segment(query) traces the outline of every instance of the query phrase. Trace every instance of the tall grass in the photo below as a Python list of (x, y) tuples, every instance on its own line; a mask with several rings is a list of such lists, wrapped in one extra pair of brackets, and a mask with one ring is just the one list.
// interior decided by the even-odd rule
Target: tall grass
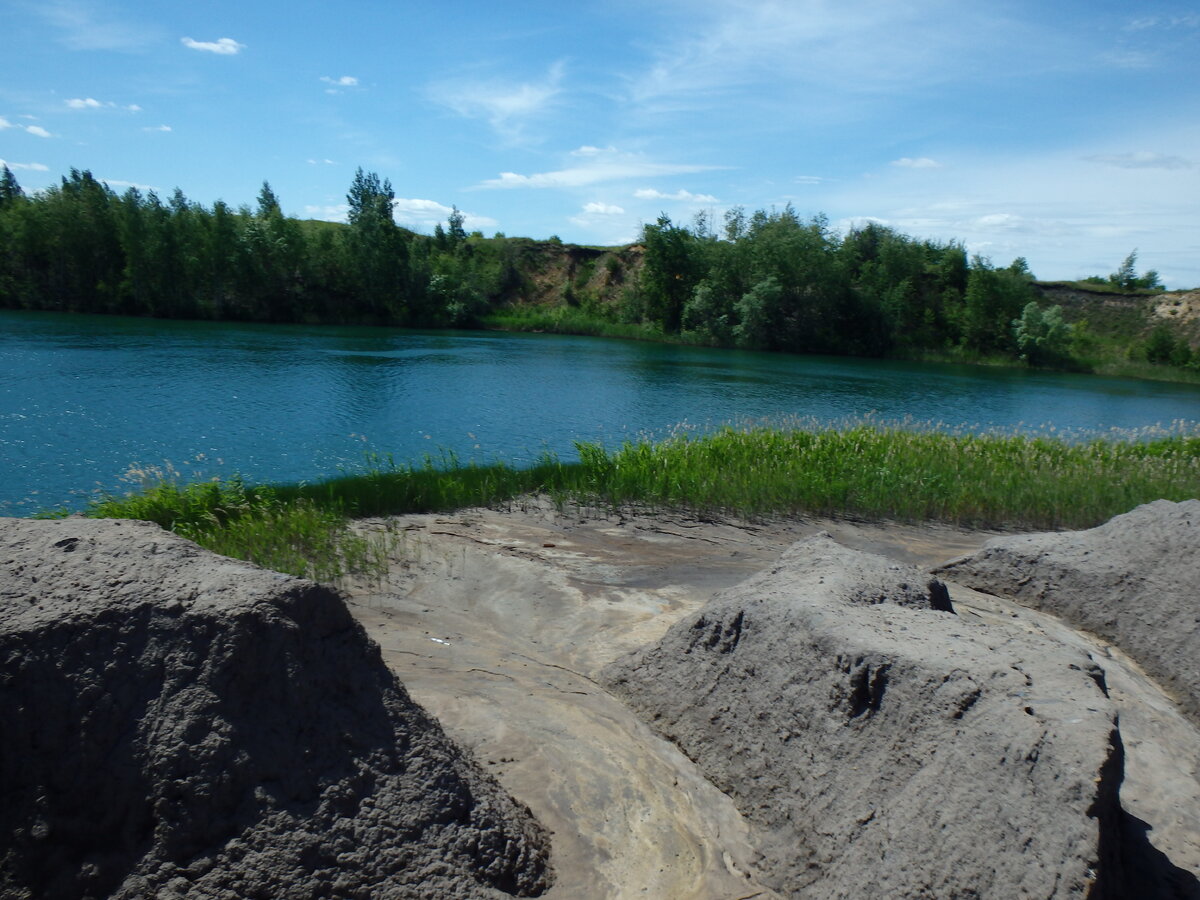
[(282, 570), (319, 578), (386, 570), (387, 544), (360, 537), (350, 525), (351, 518), (501, 505), (527, 494), (547, 494), (558, 503), (612, 509), (685, 510), (704, 516), (761, 518), (804, 514), (913, 522), (934, 521), (966, 526), (1045, 529), (1090, 527), (1149, 500), (1200, 498), (1200, 433), (1179, 427), (1171, 433), (1109, 435), (1082, 440), (1053, 434), (973, 434), (866, 422), (841, 426), (725, 428), (712, 434), (679, 433), (661, 442), (628, 442), (613, 451), (593, 442), (576, 444), (580, 461), (565, 463), (549, 453), (527, 468), (461, 462), (451, 454), (414, 465), (375, 455), (363, 472), (313, 484), (248, 486), (239, 481), (181, 484), (165, 481), (123, 498), (107, 498), (92, 505), (87, 514), (149, 519), (220, 552)]

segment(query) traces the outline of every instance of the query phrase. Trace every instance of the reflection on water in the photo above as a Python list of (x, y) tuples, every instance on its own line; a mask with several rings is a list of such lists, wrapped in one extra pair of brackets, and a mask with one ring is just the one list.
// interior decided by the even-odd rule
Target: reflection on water
[(129, 466), (171, 463), (187, 476), (240, 475), (256, 481), (313, 480), (359, 466), (367, 448), (390, 452), (401, 460), (449, 449), (464, 459), (527, 461), (547, 449), (570, 458), (576, 440), (599, 440), (613, 446), (628, 438), (661, 436), (682, 421), (698, 426), (799, 416), (831, 421), (868, 415), (980, 428), (1051, 424), (1060, 429), (1135, 428), (1182, 419), (1200, 421), (1200, 391), (1196, 387), (1020, 371), (725, 351), (545, 335), (202, 323), (0, 312), (0, 512), (19, 514), (62, 503), (78, 505), (80, 496), (97, 488), (116, 489)]

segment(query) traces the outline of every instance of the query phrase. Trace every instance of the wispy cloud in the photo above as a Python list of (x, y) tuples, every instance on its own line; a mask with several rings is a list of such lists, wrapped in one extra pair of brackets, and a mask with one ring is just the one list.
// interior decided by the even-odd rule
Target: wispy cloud
[(0, 117), (0, 130), (13, 129), (22, 130), (32, 135), (43, 138), (48, 138), (54, 136), (42, 126), (36, 125), (24, 125), (12, 122), (4, 117)]
[(180, 39), (183, 45), (194, 50), (213, 53), (219, 55), (236, 55), (246, 48), (247, 46), (227, 37), (223, 37), (214, 42), (197, 41), (188, 36)]
[(810, 185), (817, 185), (829, 182), (831, 179), (820, 176), (805, 175), (795, 176), (793, 180), (795, 184)]
[(156, 126), (149, 126), (143, 127), (142, 131), (153, 132), (157, 132), (168, 133), (173, 131), (172, 127), (168, 125), (163, 124)]
[(536, 82), (514, 82), (503, 80), (479, 81), (453, 80), (433, 85), (428, 90), (429, 97), (463, 117), (485, 119), (502, 138), (515, 140), (521, 137), (530, 120), (548, 110), (561, 92), (561, 85), (564, 75), (564, 64), (560, 61), (550, 65), (544, 78)]
[(23, 170), (43, 172), (49, 171), (48, 166), (37, 162), (29, 163), (19, 163), (0, 159), (0, 167), (6, 166), (11, 170)]
[[(653, 46), (649, 67), (629, 80), (629, 99), (649, 112), (707, 111), (714, 103), (738, 97), (752, 104), (764, 96), (795, 99), (805, 114), (845, 107), (844, 97), (858, 104), (866, 93), (896, 94), (918, 85), (942, 83), (967, 71), (974, 74), (986, 71), (999, 33), (1013, 30), (986, 6), (934, 0), (913, 5), (882, 0), (835, 4), (823, 0), (750, 0), (736, 4), (713, 2), (680, 4), (673, 36)], [(1025, 30), (1026, 46), (1033, 37)]]
[(942, 164), (928, 157), (911, 158), (907, 157), (902, 157), (891, 162), (890, 165), (901, 168), (924, 169), (941, 168)]
[(1101, 154), (1084, 157), (1085, 160), (1125, 169), (1164, 169), (1173, 170), (1191, 168), (1195, 165), (1193, 161), (1180, 156), (1142, 151), (1117, 154)]
[(1190, 13), (1181, 15), (1160, 15), (1143, 17), (1133, 20), (1127, 24), (1126, 31), (1142, 31), (1150, 29), (1200, 28), (1200, 14)]
[(161, 33), (157, 27), (123, 22), (112, 17), (107, 9), (90, 0), (48, 0), (27, 6), (60, 32), (60, 42), (74, 50), (95, 50), (128, 51), (138, 50), (157, 40)]
[(158, 192), (159, 188), (155, 186), (125, 180), (113, 179), (97, 179), (111, 187), (115, 187), (134, 188), (141, 191), (153, 191)]
[(715, 196), (708, 194), (696, 194), (682, 189), (672, 193), (667, 193), (653, 189), (641, 189), (634, 191), (634, 197), (641, 199), (655, 199), (704, 204), (714, 204), (719, 202)]
[(310, 158), (306, 161), (310, 165), (327, 165), (331, 166), (338, 165), (336, 161), (326, 158), (320, 159)]
[(65, 104), (69, 109), (76, 110), (102, 109), (107, 108), (115, 109), (119, 108), (129, 112), (139, 112), (143, 110), (139, 105), (135, 104), (120, 106), (116, 102), (108, 101), (102, 102), (90, 97), (86, 98), (74, 98), (66, 100)]
[(574, 165), (558, 170), (527, 175), (504, 171), (498, 178), (483, 181), (478, 188), (577, 188), (608, 182), (632, 179), (695, 173), (714, 170), (715, 166), (656, 162), (640, 154), (624, 152), (613, 148), (600, 148), (585, 146), (572, 152), (571, 156), (579, 161)]
[(320, 81), (330, 85), (326, 90), (326, 94), (339, 94), (343, 92), (342, 89), (359, 86), (359, 81), (357, 77), (344, 75), (338, 78), (326, 76), (321, 76)]

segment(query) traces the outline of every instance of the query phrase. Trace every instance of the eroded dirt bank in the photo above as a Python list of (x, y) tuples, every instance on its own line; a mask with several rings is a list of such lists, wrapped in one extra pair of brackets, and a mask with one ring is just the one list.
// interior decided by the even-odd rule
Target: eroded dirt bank
[[(676, 747), (657, 736), (599, 683), (603, 667), (637, 648), (651, 644), (722, 591), (772, 564), (797, 540), (827, 529), (838, 542), (926, 568), (977, 549), (992, 535), (951, 529), (813, 521), (742, 527), (676, 518), (563, 517), (547, 505), (531, 503), (513, 512), (471, 511), (449, 516), (415, 516), (393, 521), (402, 546), (387, 584), (353, 588), (354, 612), (383, 647), (385, 658), (416, 698), (436, 715), (455, 739), (473, 749), (504, 786), (553, 832), (552, 856), (558, 879), (548, 897), (775, 897), (764, 880), (753, 827)], [(1098, 660), (1105, 669), (1109, 700), (1120, 719), (1125, 773), (1121, 801), (1129, 816), (1125, 827), (1144, 834), (1142, 861), (1160, 896), (1193, 896), (1200, 867), (1200, 735), (1150, 679), (1108, 644), (1071, 630), (1046, 615), (948, 584), (959, 615), (989, 623), (1011, 636), (1026, 631)]]
[(242, 898), (489, 898), (539, 894), (551, 879), (545, 832), (454, 744), (396, 681), (334, 590), (217, 556), (149, 523), (78, 519), (50, 522), (0, 518), (0, 896), (7, 900), (118, 897), (235, 900)]

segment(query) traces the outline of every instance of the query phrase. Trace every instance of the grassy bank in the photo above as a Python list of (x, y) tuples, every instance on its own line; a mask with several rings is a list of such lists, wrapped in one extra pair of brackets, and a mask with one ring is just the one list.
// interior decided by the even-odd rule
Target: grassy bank
[[(488, 330), (591, 336), (699, 346), (716, 346), (713, 340), (695, 332), (667, 333), (652, 325), (623, 323), (595, 315), (582, 308), (566, 306), (548, 307), (522, 306), (507, 308), (489, 313), (480, 320), (481, 327)], [(1064, 371), (1145, 380), (1192, 384), (1200, 383), (1200, 370), (1128, 358), (1129, 339), (1124, 332), (1119, 336), (1089, 332), (1083, 342), (1087, 353), (1063, 360), (1060, 365), (1045, 367), (1046, 371)], [(896, 347), (885, 358), (918, 362), (941, 363), (1001, 368), (1031, 368), (1028, 364), (1010, 355), (979, 352), (955, 345), (947, 347)], [(1138, 333), (1133, 328), (1128, 334)]]
[(506, 308), (489, 313), (480, 320), (482, 327), (490, 330), (577, 335), (651, 341), (663, 343), (690, 343), (678, 335), (668, 335), (660, 329), (648, 324), (623, 323), (591, 314), (577, 307), (564, 306), (550, 307), (523, 306)]
[(385, 538), (357, 537), (349, 525), (352, 518), (502, 505), (530, 492), (548, 495), (560, 504), (609, 509), (684, 510), (703, 516), (758, 518), (804, 514), (913, 522), (936, 521), (966, 526), (1041, 529), (1090, 527), (1149, 500), (1200, 498), (1200, 436), (1194, 432), (1068, 440), (1049, 434), (956, 434), (938, 430), (859, 424), (841, 428), (817, 427), (725, 429), (709, 435), (682, 435), (657, 443), (629, 443), (612, 452), (596, 444), (580, 444), (578, 463), (547, 456), (528, 468), (460, 463), (451, 456), (414, 465), (376, 456), (361, 473), (310, 485), (251, 486), (237, 480), (221, 483), (159, 483), (127, 497), (98, 500), (86, 513), (91, 516), (140, 518), (156, 522), (219, 552), (285, 571), (326, 579), (348, 572), (379, 572), (390, 549)]

